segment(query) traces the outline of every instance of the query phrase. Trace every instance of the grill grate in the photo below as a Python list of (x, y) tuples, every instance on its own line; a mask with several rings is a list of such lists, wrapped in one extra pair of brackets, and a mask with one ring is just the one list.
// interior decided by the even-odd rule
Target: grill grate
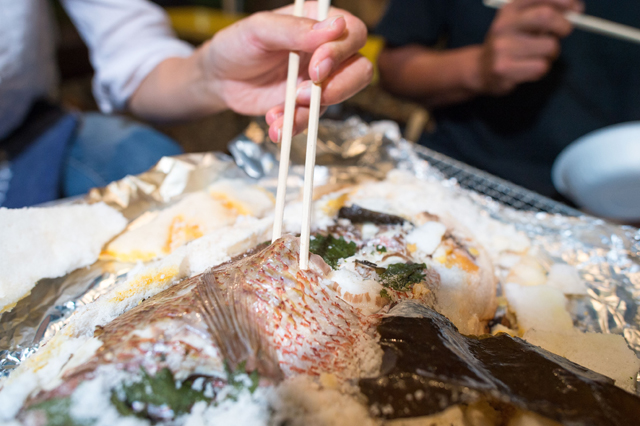
[(542, 212), (572, 216), (579, 216), (583, 214), (577, 210), (502, 179), (444, 155), (422, 146), (413, 146), (419, 156), (427, 161), (434, 167), (443, 173), (447, 178), (455, 178), (461, 187), (486, 195), (499, 202), (519, 210)]

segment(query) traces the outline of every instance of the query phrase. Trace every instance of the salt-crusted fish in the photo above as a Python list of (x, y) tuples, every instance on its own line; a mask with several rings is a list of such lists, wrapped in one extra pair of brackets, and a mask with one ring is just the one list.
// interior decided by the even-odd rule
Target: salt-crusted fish
[(424, 212), (409, 216), (410, 219), (372, 211), (354, 204), (339, 210), (340, 223), (330, 228), (311, 243), (338, 246), (343, 244), (334, 238), (341, 238), (353, 244), (353, 250), (346, 255), (328, 278), (334, 281), (333, 288), (340, 293), (342, 298), (369, 314), (377, 312), (382, 305), (407, 299), (414, 299), (434, 308), (451, 319), (462, 332), (468, 334), (483, 334), (496, 309), (496, 281), (491, 260), (485, 250), (465, 228), (450, 217), (441, 217)]
[[(358, 378), (376, 373), (381, 352), (375, 341), (375, 326), (388, 304), (408, 298), (445, 309), (451, 293), (459, 292), (451, 283), (463, 282), (465, 295), (469, 285), (487, 289), (491, 293), (487, 301), (479, 300), (482, 312), (489, 310), (489, 316), (473, 311), (459, 313), (454, 320), (471, 330), (483, 330), (483, 321), (490, 318), (495, 290), (493, 279), (482, 283), (482, 265), (469, 249), (432, 215), (411, 217), (414, 221), (352, 206), (342, 210), (340, 222), (312, 239), (311, 270), (301, 271), (298, 266), (299, 248), (297, 239), (288, 235), (272, 245), (169, 287), (110, 321), (99, 321), (90, 345), (96, 352), (82, 351), (86, 359), (74, 355), (60, 370), (59, 377), (34, 390), (24, 406), (21, 416), (26, 420), (39, 416), (48, 401), (67, 401), (82, 383), (94, 380), (109, 366), (124, 372), (152, 388), (175, 382), (190, 385), (198, 378), (205, 378), (211, 386), (225, 385), (231, 379), (225, 368), (257, 370), (262, 376), (273, 380), (298, 374), (315, 376), (330, 373), (341, 379)], [(190, 406), (182, 401), (170, 414), (158, 409), (163, 399), (148, 400), (142, 409), (121, 390), (113, 402), (153, 419), (171, 418)], [(108, 298), (133, 306), (128, 295), (136, 293), (136, 285), (116, 292)], [(168, 258), (157, 265), (157, 273), (149, 275), (148, 280), (167, 280), (170, 275), (162, 265), (172, 260)], [(449, 276), (437, 271), (440, 264), (432, 258), (439, 248), (445, 264)], [(81, 324), (89, 324), (90, 309), (80, 314)], [(196, 402), (202, 395), (194, 394), (187, 401)], [(258, 234), (262, 224), (250, 225)], [(49, 345), (54, 352), (58, 342)], [(179, 270), (186, 268), (181, 260)]]
[[(17, 420), (24, 425), (81, 425), (104, 426), (256, 424), (379, 425), (383, 420), (426, 415), (428, 424), (509, 424), (545, 418), (565, 419), (555, 415), (555, 402), (545, 395), (574, 391), (561, 362), (549, 362), (545, 371), (530, 373), (533, 378), (552, 372), (551, 389), (521, 388), (521, 372), (507, 368), (511, 384), (494, 369), (536, 349), (516, 340), (511, 352), (500, 351), (511, 338), (466, 337), (461, 335), (489, 333), (496, 306), (496, 277), (493, 266), (502, 267), (499, 254), (522, 255), (528, 246), (514, 237), (515, 230), (491, 228), (490, 219), (470, 214), (467, 202), (448, 209), (421, 183), (412, 178), (373, 183), (324, 195), (314, 206), (316, 232), (311, 242), (311, 270), (301, 271), (298, 266), (299, 242), (289, 235), (270, 246), (258, 243), (269, 239), (270, 220), (240, 217), (234, 225), (213, 231), (136, 270), (95, 302), (76, 312), (67, 326), (8, 378), (0, 392), (0, 422)], [(517, 309), (490, 330), (517, 333), (516, 325), (527, 328), (525, 312), (509, 301)], [(600, 376), (593, 385), (627, 402), (632, 400)], [(569, 397), (563, 409), (576, 418), (586, 418), (590, 413)], [(399, 308), (413, 305), (422, 315), (398, 315)], [(542, 393), (540, 399), (532, 400), (529, 390)], [(464, 348), (473, 350), (473, 358), (462, 353)], [(493, 240), (477, 232), (496, 233)], [(479, 374), (465, 374), (470, 368)], [(627, 414), (619, 416), (624, 425)]]
[(60, 277), (76, 269), (90, 265), (96, 261), (103, 245), (125, 228), (126, 220), (119, 212), (103, 203), (97, 203), (92, 205), (72, 205), (41, 208), (31, 208), (15, 209), (0, 208), (0, 317), (3, 312), (11, 311), (18, 302), (29, 294), (39, 279)]
[[(184, 281), (145, 301), (96, 331), (96, 337), (103, 343), (90, 360), (66, 372), (59, 386), (32, 396), (20, 416), (29, 424), (39, 424), (33, 419), (42, 418), (41, 410), (44, 402), (69, 398), (81, 383), (95, 378), (101, 367), (109, 365), (136, 375), (143, 371), (143, 377), (166, 376), (190, 384), (194, 377), (206, 377), (209, 383), (227, 383), (229, 379), (225, 374), (224, 354), (232, 364), (249, 361), (267, 378), (279, 376), (279, 368), (285, 375), (333, 373), (346, 377), (360, 377), (365, 369), (376, 370), (363, 364), (372, 362), (376, 348), (369, 329), (371, 324), (324, 283), (323, 279), (329, 268), (319, 256), (312, 255), (311, 270), (303, 271), (298, 268), (299, 242), (297, 238), (287, 236), (254, 254), (220, 266), (206, 273)], [(227, 348), (232, 341), (246, 347), (237, 350)], [(136, 412), (134, 401), (119, 402)], [(233, 313), (215, 317), (224, 309), (230, 309)], [(271, 361), (271, 353), (277, 359), (275, 366)]]
[(127, 230), (112, 241), (104, 249), (100, 257), (127, 262), (145, 261), (166, 256), (185, 244), (221, 228), (232, 224), (241, 216), (262, 217), (273, 208), (273, 195), (255, 185), (251, 185), (240, 179), (223, 179), (210, 186), (207, 190), (187, 194), (176, 202), (159, 210), (147, 211), (130, 223)]

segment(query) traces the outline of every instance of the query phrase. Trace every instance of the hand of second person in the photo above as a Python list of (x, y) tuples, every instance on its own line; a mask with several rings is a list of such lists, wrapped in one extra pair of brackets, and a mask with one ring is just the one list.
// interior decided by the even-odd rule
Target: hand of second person
[(520, 84), (526, 82), (537, 81), (547, 74), (560, 52), (560, 40), (570, 34), (573, 28), (571, 23), (563, 15), (568, 11), (582, 11), (584, 5), (578, 0), (514, 0), (499, 11), (487, 35), (480, 54), (480, 91), (487, 94), (500, 95), (508, 93)]
[(323, 87), (322, 107), (341, 102), (367, 86), (372, 76), (372, 64), (357, 52), (366, 43), (367, 27), (357, 18), (343, 10), (331, 8), (328, 19), (321, 22), (315, 21), (317, 2), (305, 2), (305, 18), (292, 17), (292, 6), (270, 12), (263, 12), (252, 15), (221, 31), (210, 41), (203, 59), (203, 67), (215, 90), (229, 108), (239, 113), (249, 115), (265, 115), (270, 127), (270, 137), (274, 140), (279, 140), (282, 126), (289, 51), (299, 51), (301, 56), (294, 133), (304, 130), (308, 122), (311, 82), (321, 82)]

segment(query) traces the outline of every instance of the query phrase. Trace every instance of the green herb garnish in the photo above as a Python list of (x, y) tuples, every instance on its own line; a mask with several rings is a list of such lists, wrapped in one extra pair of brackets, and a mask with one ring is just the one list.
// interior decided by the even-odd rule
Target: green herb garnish
[(386, 289), (382, 289), (380, 292), (380, 296), (383, 298), (385, 298), (391, 300), (391, 298)]
[(356, 253), (357, 249), (355, 242), (346, 242), (343, 237), (337, 239), (330, 235), (329, 236), (315, 235), (310, 241), (310, 251), (322, 257), (326, 263), (334, 269), (337, 269), (339, 259), (350, 257)]
[[(112, 391), (111, 401), (119, 412), (123, 415), (135, 415), (142, 418), (149, 418), (149, 406), (166, 406), (173, 410), (175, 416), (189, 412), (194, 404), (199, 401), (208, 401), (212, 399), (206, 397), (203, 392), (192, 389), (190, 382), (185, 382), (178, 388), (172, 373), (167, 367), (155, 373), (157, 374), (152, 377), (142, 368), (143, 377), (141, 381), (127, 385), (122, 385), (119, 391)], [(139, 403), (141, 408), (136, 410), (132, 408), (134, 402)]]
[(378, 245), (377, 244), (376, 249), (379, 253), (386, 253), (387, 251), (386, 247), (382, 245)]
[(28, 411), (41, 411), (45, 413), (46, 417), (46, 426), (87, 426), (94, 422), (85, 423), (87, 422), (80, 422), (72, 418), (70, 413), (71, 403), (71, 397), (66, 397), (64, 398), (53, 398), (34, 405), (28, 408)]
[(424, 271), (427, 266), (423, 263), (417, 264), (398, 263), (389, 265), (385, 271), (380, 274), (381, 281), (380, 282), (383, 286), (398, 291), (408, 291), (411, 289), (411, 285), (422, 282), (425, 277)]
[(227, 397), (235, 401), (243, 389), (247, 389), (252, 394), (258, 387), (260, 378), (256, 369), (250, 373), (246, 373), (246, 362), (242, 361), (238, 366), (234, 372), (225, 361), (225, 369), (227, 373), (227, 381), (229, 385), (233, 387), (235, 391), (228, 394)]
[(114, 390), (112, 390), (110, 400), (111, 404), (115, 407), (119, 414), (123, 416), (134, 416), (139, 415), (131, 407), (127, 401), (124, 401), (119, 398), (117, 392)]

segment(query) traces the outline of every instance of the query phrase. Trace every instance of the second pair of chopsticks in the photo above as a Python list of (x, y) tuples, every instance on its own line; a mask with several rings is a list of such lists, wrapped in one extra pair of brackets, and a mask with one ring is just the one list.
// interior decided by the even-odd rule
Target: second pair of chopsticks
[[(583, 30), (600, 34), (636, 43), (640, 43), (640, 29), (606, 20), (601, 18), (595, 17), (574, 12), (567, 12), (564, 17), (576, 27)], [(510, 0), (483, 0), (484, 5), (488, 7), (499, 9), (512, 1)]]
[[(289, 63), (286, 90), (284, 117), (282, 132), (280, 161), (273, 233), (272, 237), (273, 241), (281, 237), (285, 203), (290, 153), (292, 139), (297, 85), (300, 57), (298, 53), (292, 51), (289, 56)], [(300, 249), (300, 269), (304, 270), (308, 269), (312, 204), (313, 200), (313, 177), (314, 171), (322, 89), (320, 84), (312, 84), (309, 117), (307, 136), (307, 149), (305, 163), (305, 171), (303, 197), (302, 223)], [(331, 0), (318, 0), (318, 7), (317, 20), (322, 21), (327, 18)], [(302, 17), (304, 6), (304, 0), (295, 0), (294, 7), (294, 16)]]

